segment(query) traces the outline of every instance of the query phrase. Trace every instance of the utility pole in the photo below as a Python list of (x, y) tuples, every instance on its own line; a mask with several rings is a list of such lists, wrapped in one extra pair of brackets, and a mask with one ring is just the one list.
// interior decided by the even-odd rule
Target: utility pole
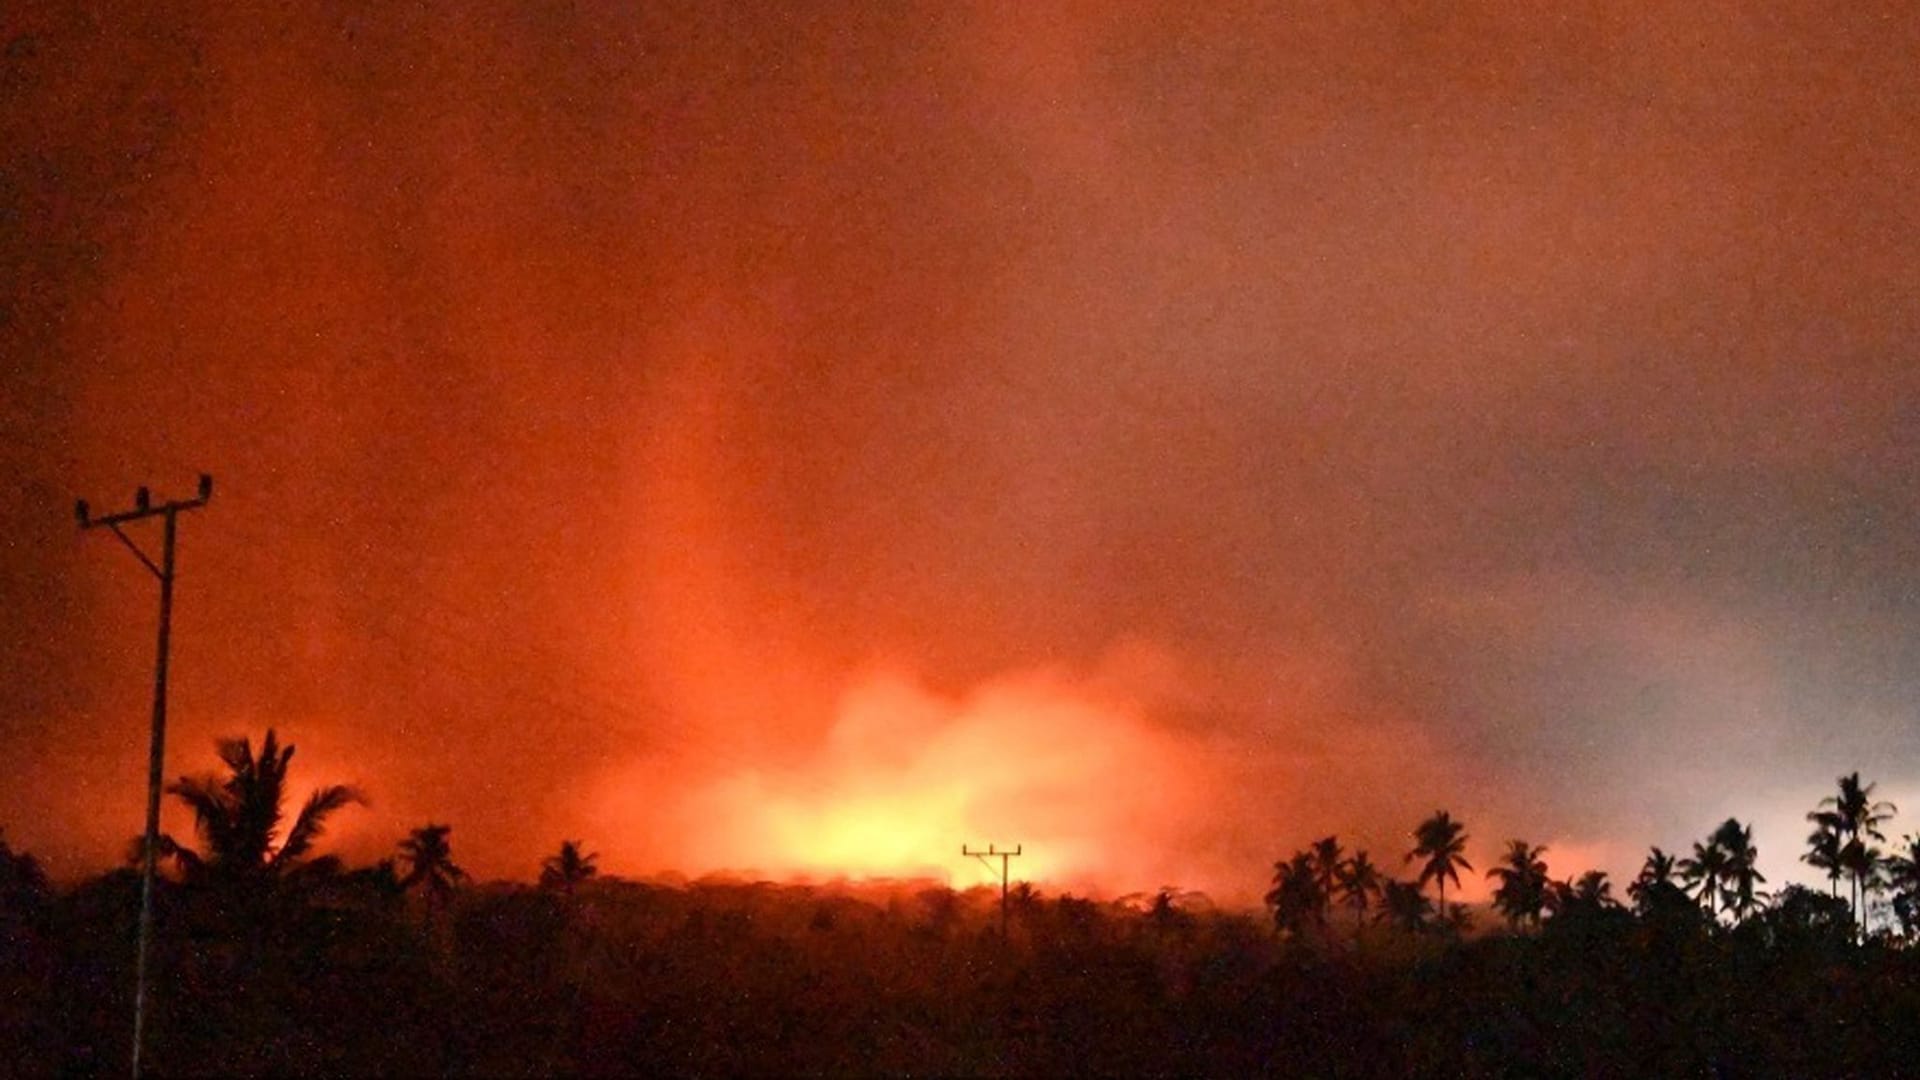
[[(163, 769), (172, 592), (175, 570), (176, 519), (179, 513), (207, 505), (214, 487), (211, 475), (201, 474), (196, 498), (153, 505), (146, 486), (136, 490), (134, 508), (94, 519), (85, 500), (76, 501), (76, 516), (82, 530), (106, 526), (160, 582), (158, 638), (150, 743), (148, 788), (142, 878), (131, 1067), (134, 1078), (140, 1077), (147, 992), (147, 974), (159, 825), (160, 801)], [(165, 519), (161, 560), (157, 563), (121, 529), (121, 525), (157, 516)]]
[(1002, 888), (1001, 905), (1003, 941), (1008, 935), (1008, 859), (1022, 854), (1022, 845), (1018, 844), (1011, 850), (998, 850), (991, 842), (985, 851), (973, 850), (963, 842), (962, 855), (976, 858), (992, 872), (993, 867), (989, 859), (997, 856), (1000, 860), (999, 872)]

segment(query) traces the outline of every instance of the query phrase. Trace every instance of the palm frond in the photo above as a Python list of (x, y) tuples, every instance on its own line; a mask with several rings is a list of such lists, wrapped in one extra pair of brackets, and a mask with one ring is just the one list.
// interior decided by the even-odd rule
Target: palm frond
[(355, 789), (346, 785), (331, 785), (317, 790), (311, 794), (299, 813), (283, 844), (272, 859), (272, 864), (279, 865), (302, 858), (324, 831), (325, 818), (348, 804), (365, 804), (366, 799)]
[[(216, 739), (216, 751), (221, 760), (236, 776), (252, 774), (254, 760), (249, 739), (245, 737), (231, 738), (233, 737)], [(272, 733), (267, 737), (271, 741)]]
[(263, 741), (259, 755), (245, 761), (244, 767), (236, 768), (230, 781), (238, 809), (239, 831), (246, 849), (239, 853), (240, 861), (249, 867), (266, 865), (278, 836), (284, 798), (285, 764), (288, 754), (279, 748), (276, 731), (269, 729)]
[(217, 819), (225, 817), (227, 810), (227, 794), (218, 780), (210, 776), (193, 777), (181, 776), (167, 786), (165, 790), (188, 804), (198, 819)]
[(237, 846), (235, 800), (227, 785), (212, 776), (188, 777), (182, 776), (167, 787), (166, 791), (188, 805), (194, 812), (196, 829), (203, 841), (203, 858), (206, 863), (227, 863), (235, 858)]

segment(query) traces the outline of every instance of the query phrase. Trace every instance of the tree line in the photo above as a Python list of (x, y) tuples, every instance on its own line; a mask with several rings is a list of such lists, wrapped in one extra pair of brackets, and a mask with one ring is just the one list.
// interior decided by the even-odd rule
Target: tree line
[[(1912, 948), (1911, 845), (1883, 854), (1879, 835), (1894, 812), (1853, 776), (1813, 824), (1873, 853), (1844, 855), (1828, 889), (1764, 891), (1749, 826), (1724, 823), (1683, 858), (1655, 850), (1620, 902), (1603, 872), (1554, 881), (1538, 846), (1514, 840), (1485, 873), (1508, 933), (1469, 933), (1475, 912), (1456, 899), (1472, 866), (1465, 824), (1442, 812), (1420, 823), (1394, 866), (1326, 837), (1277, 865), (1267, 912), (1228, 911), (1172, 886), (1107, 902), (1016, 884), (1003, 932), (997, 891), (912, 882), (819, 886), (706, 880), (667, 887), (600, 874), (594, 854), (570, 839), (542, 863), (537, 884), (475, 883), (458, 864), (449, 826), (423, 824), (372, 866), (348, 867), (321, 850), (329, 820), (362, 800), (351, 788), (324, 786), (296, 808), (285, 806), (291, 748), (270, 732), (263, 742), (222, 741), (222, 775), (178, 779), (168, 790), (194, 810), (194, 836), (160, 841), (168, 872), (156, 894), (149, 1061), (156, 1075), (802, 1073), (1028, 1075), (1898, 1075), (1912, 1072), (1920, 1007), (1920, 949)], [(0, 1041), (20, 1074), (109, 1072), (125, 1068), (139, 874), (129, 866), (56, 890), (33, 858), (0, 842)], [(1886, 896), (1900, 921), (1863, 935), (1852, 912)]]
[[(1607, 872), (1592, 869), (1575, 878), (1552, 880), (1545, 859), (1547, 848), (1514, 838), (1485, 876), (1495, 883), (1490, 905), (1512, 931), (1538, 930), (1548, 918), (1586, 918), (1621, 910), (1644, 918), (1669, 917), (1698, 908), (1707, 925), (1739, 925), (1772, 908), (1844, 924), (1858, 942), (1873, 934), (1910, 943), (1920, 938), (1920, 834), (1906, 834), (1891, 851), (1883, 828), (1898, 808), (1874, 797), (1877, 784), (1864, 782), (1857, 771), (1837, 778), (1837, 790), (1806, 815), (1813, 827), (1800, 860), (1827, 874), (1829, 894), (1822, 898), (1795, 884), (1770, 894), (1760, 871), (1752, 826), (1728, 817), (1682, 858), (1652, 846), (1636, 878), (1626, 886), (1627, 903), (1615, 898)], [(1408, 931), (1439, 930), (1458, 933), (1471, 927), (1473, 916), (1466, 906), (1445, 900), (1448, 881), (1459, 887), (1461, 870), (1474, 870), (1465, 856), (1467, 837), (1463, 823), (1439, 810), (1412, 830), (1413, 845), (1402, 860), (1418, 869), (1412, 880), (1397, 880), (1373, 862), (1366, 850), (1346, 854), (1337, 836), (1327, 836), (1275, 864), (1271, 888), (1265, 898), (1277, 931), (1291, 940), (1324, 939), (1336, 925), (1335, 908), (1350, 909), (1356, 934), (1368, 919)], [(1874, 931), (1872, 916), (1883, 896), (1894, 922)], [(1425, 889), (1431, 883), (1436, 895), (1429, 901)]]

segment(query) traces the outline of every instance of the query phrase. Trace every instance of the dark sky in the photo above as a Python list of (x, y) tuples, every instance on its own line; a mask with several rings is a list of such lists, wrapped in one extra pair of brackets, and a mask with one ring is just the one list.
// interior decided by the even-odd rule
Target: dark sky
[(1029, 874), (1117, 891), (1176, 883), (1247, 898), (1286, 849), (1335, 830), (1397, 863), (1414, 820), (1441, 805), (1467, 820), (1478, 866), (1510, 835), (1552, 845), (1556, 872), (1635, 869), (1644, 845), (1683, 846), (1730, 813), (1752, 819), (1768, 875), (1794, 874), (1804, 811), (1855, 767), (1920, 818), (1920, 481), (1920, 21), (1900, 8), (1682, 4), (1630, 16), (1607, 4), (1522, 16), (1501, 5), (1447, 4), (1369, 15), (1272, 4), (326, 5), (242, 17), (187, 3), (158, 14), (15, 9), (0, 17), (0, 449), (7, 530), (0, 544), (0, 827), (69, 875), (110, 861), (140, 825), (155, 589), (111, 538), (73, 527), (71, 499), (122, 506), (137, 483), (185, 496), (202, 468), (219, 477), (214, 504), (184, 520), (169, 775), (211, 768), (213, 736), (281, 728), (304, 782), (359, 781), (373, 805), (341, 815), (335, 842), (367, 858), (426, 820), (447, 821), (469, 870), (525, 877), (562, 837), (582, 837), (616, 871), (951, 869), (960, 842), (1025, 842)]

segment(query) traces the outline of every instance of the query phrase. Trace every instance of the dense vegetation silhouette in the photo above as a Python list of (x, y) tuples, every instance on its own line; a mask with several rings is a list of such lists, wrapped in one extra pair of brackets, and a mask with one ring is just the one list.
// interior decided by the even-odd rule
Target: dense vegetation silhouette
[[(568, 839), (530, 873), (539, 884), (473, 883), (455, 862), (450, 825), (428, 824), (399, 839), (394, 856), (358, 869), (312, 851), (327, 817), (359, 798), (347, 788), (321, 788), (280, 832), (290, 747), (269, 732), (256, 754), (246, 739), (218, 744), (228, 775), (179, 781), (168, 790), (196, 813), (197, 848), (175, 844), (157, 895), (154, 1005), (147, 1059), (154, 1074), (460, 1074), (865, 1073), (1422, 1076), (1567, 1075), (1914, 1075), (1920, 1011), (1920, 836), (1884, 855), (1873, 841), (1893, 813), (1855, 773), (1818, 809), (1807, 862), (1828, 873), (1828, 888), (1762, 891), (1752, 827), (1727, 820), (1680, 858), (1654, 847), (1620, 900), (1603, 871), (1554, 880), (1543, 847), (1514, 838), (1484, 875), (1494, 886), (1489, 920), (1445, 899), (1466, 863), (1466, 825), (1440, 811), (1411, 830), (1403, 881), (1330, 835), (1277, 862), (1265, 913), (1228, 911), (1174, 886), (1108, 901), (1014, 886), (1002, 935), (998, 892), (908, 881), (801, 885), (715, 878), (668, 886), (601, 874), (585, 843)], [(126, 1061), (138, 875), (126, 867), (59, 889), (0, 833), (0, 1036), (10, 1070), (28, 1074), (118, 1071)], [(1814, 858), (1860, 846), (1832, 871)]]

